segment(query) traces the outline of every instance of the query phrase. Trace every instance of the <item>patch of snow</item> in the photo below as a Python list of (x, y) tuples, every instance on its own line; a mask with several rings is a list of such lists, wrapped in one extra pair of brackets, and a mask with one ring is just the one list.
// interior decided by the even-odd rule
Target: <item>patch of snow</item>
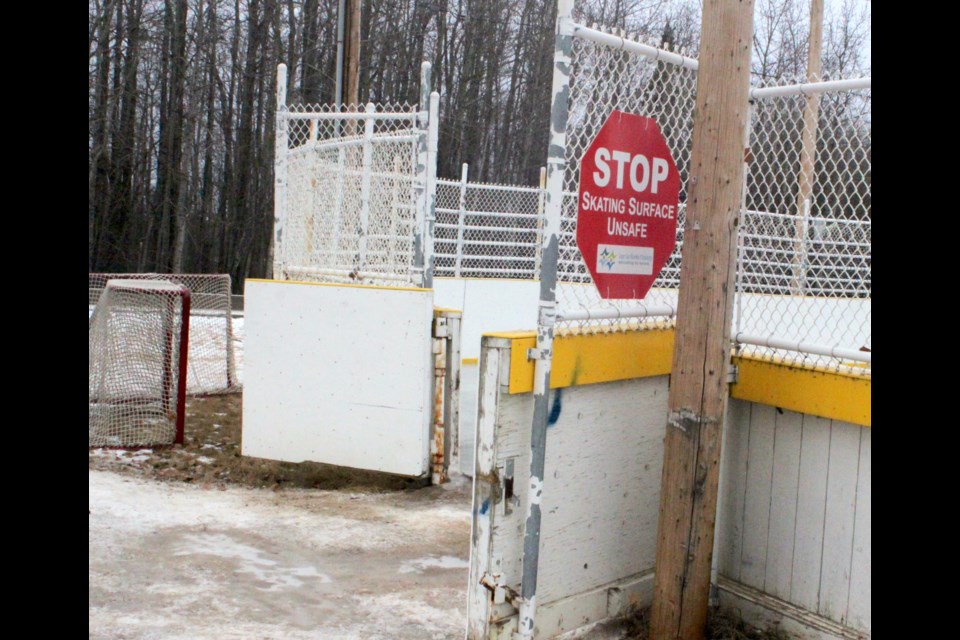
[(184, 536), (184, 542), (179, 545), (174, 553), (176, 557), (203, 554), (216, 556), (227, 559), (238, 561), (240, 566), (235, 572), (251, 574), (256, 580), (268, 583), (269, 587), (256, 587), (262, 591), (275, 591), (300, 587), (305, 583), (299, 578), (316, 578), (319, 583), (328, 583), (333, 582), (330, 577), (317, 571), (314, 566), (282, 567), (279, 562), (266, 558), (261, 550), (238, 541), (225, 534), (219, 533), (198, 533)]
[(464, 569), (469, 567), (468, 561), (452, 556), (428, 556), (403, 563), (397, 573), (421, 573), (428, 568), (451, 569)]

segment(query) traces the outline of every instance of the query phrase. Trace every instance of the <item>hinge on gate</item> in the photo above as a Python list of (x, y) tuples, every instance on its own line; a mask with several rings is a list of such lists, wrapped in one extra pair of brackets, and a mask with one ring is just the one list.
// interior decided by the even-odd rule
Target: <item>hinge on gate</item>
[(546, 360), (550, 359), (551, 355), (551, 350), (547, 349), (529, 348), (527, 351), (527, 360)]
[(738, 382), (738, 378), (739, 370), (737, 365), (731, 364), (729, 368), (727, 376), (727, 380), (728, 384), (735, 384)]
[(494, 574), (484, 573), (479, 582), (485, 588), (493, 594), (493, 604), (500, 604), (508, 601), (516, 606), (515, 602), (519, 599), (519, 594), (513, 589), (501, 583), (502, 574)]

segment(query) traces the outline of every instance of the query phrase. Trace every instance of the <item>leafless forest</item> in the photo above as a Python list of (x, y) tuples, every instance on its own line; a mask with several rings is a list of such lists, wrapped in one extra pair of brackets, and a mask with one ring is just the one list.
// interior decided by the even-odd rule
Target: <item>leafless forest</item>
[[(269, 276), (273, 197), (273, 151), (276, 67), (282, 61), (290, 68), (288, 103), (333, 103), (338, 0), (89, 0), (89, 166), (89, 271), (229, 272), (236, 286), (245, 278)], [(417, 102), (421, 60), (432, 62), (433, 86), (442, 95), (438, 176), (458, 177), (461, 163), (470, 163), (471, 180), (533, 185), (546, 156), (556, 2), (549, 0), (362, 0), (359, 101), (385, 103)], [(582, 0), (576, 3), (575, 20), (623, 29), (649, 43), (679, 47), (696, 56), (701, 12), (697, 0)], [(757, 0), (753, 69), (756, 80), (802, 76), (806, 67), (808, 4), (803, 0)], [(869, 3), (864, 0), (837, 0), (828, 4), (824, 28), (823, 71), (832, 78), (869, 74)]]

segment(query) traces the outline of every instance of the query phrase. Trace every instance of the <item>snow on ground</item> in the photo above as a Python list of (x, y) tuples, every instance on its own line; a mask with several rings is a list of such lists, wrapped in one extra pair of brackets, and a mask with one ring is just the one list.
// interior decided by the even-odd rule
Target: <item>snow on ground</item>
[(244, 318), (235, 316), (232, 323), (233, 339), (235, 366), (235, 373), (240, 384), (242, 384), (243, 378), (244, 350)]
[(164, 483), (93, 470), (89, 471), (89, 638), (196, 639), (244, 638), (305, 639), (462, 639), (466, 623), (467, 562), (470, 531), (469, 483), (461, 482), (409, 492), (366, 494), (347, 491), (261, 490), (230, 486), (221, 491), (185, 484)]

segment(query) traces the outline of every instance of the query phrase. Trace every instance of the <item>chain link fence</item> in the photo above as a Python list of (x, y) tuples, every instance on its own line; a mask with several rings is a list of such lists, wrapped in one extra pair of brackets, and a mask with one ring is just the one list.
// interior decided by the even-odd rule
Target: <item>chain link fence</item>
[[(671, 326), (676, 307), (695, 106), (697, 60), (630, 40), (628, 34), (575, 26), (572, 46), (556, 297), (559, 332), (609, 332), (643, 325)], [(871, 127), (869, 82), (800, 84), (784, 79), (751, 90), (751, 124), (744, 204), (740, 222), (733, 331), (739, 352), (833, 367), (870, 359), (860, 354), (871, 349), (871, 224), (870, 217)], [(419, 216), (427, 216), (432, 196), (423, 185), (435, 187), (435, 223), (423, 251), (434, 251), (434, 272), (438, 276), (538, 280), (545, 187), (469, 183), (466, 165), (461, 180), (430, 180), (425, 170), (423, 113), (405, 105), (368, 105), (362, 114), (355, 108), (350, 119), (326, 106), (285, 107), (285, 200), (278, 277), (331, 282), (419, 283), (425, 262), (417, 256)], [(601, 300), (575, 241), (580, 159), (613, 109), (655, 118), (679, 169), (681, 186), (676, 247), (645, 300)], [(853, 371), (869, 375), (869, 367), (851, 367)]]
[(330, 105), (289, 105), (280, 115), (286, 129), (282, 171), (286, 179), (283, 191), (282, 229), (276, 259), (275, 277), (302, 281), (399, 285), (420, 285), (423, 266), (416, 265), (414, 244), (418, 221), (417, 208), (425, 186), (420, 148), (426, 134), (418, 124), (418, 108), (407, 104), (386, 104), (349, 107), (340, 112)]
[[(820, 92), (818, 86), (784, 79), (753, 90), (751, 138), (744, 211), (739, 238), (735, 337), (743, 353), (796, 360), (819, 366), (836, 366), (846, 360), (830, 356), (830, 350), (865, 351), (871, 350), (871, 96), (869, 88)], [(805, 141), (805, 118), (815, 127)]]
[[(558, 331), (607, 331), (631, 328), (643, 322), (664, 326), (672, 323), (665, 311), (676, 307), (685, 214), (686, 185), (688, 179), (697, 73), (689, 68), (574, 36), (571, 58), (565, 156), (566, 161), (557, 278)], [(647, 296), (642, 300), (602, 300), (576, 245), (577, 195), (580, 179), (579, 168), (581, 159), (608, 116), (615, 109), (656, 119), (680, 173), (681, 190), (677, 224), (677, 245)], [(626, 33), (618, 31), (614, 34), (619, 38), (628, 37)], [(648, 314), (645, 320), (638, 319), (638, 314)], [(575, 320), (563, 320), (565, 316), (579, 318)]]
[(438, 179), (435, 234), (435, 275), (450, 277), (502, 278), (532, 280), (539, 278), (541, 236), (540, 235), (544, 196), (543, 188), (467, 182), (467, 168), (465, 164), (461, 181)]
[[(752, 89), (750, 137), (744, 206), (740, 221), (733, 332), (740, 353), (779, 358), (869, 375), (869, 367), (847, 366), (871, 346), (870, 97), (869, 80), (853, 90), (843, 83), (800, 85), (790, 78)], [(601, 32), (606, 42), (574, 36), (571, 59), (557, 291), (558, 332), (606, 332), (646, 326), (672, 326), (677, 300), (696, 89), (696, 61), (674, 51), (662, 56), (625, 49), (623, 32)], [(675, 249), (645, 300), (601, 300), (575, 242), (580, 159), (613, 109), (656, 118), (682, 178)], [(460, 181), (437, 181), (437, 275), (466, 277), (538, 279), (539, 273), (540, 220), (543, 212), (544, 188), (468, 183), (466, 169)], [(803, 152), (804, 113), (808, 101), (816, 101), (816, 133), (806, 145), (816, 153)]]

